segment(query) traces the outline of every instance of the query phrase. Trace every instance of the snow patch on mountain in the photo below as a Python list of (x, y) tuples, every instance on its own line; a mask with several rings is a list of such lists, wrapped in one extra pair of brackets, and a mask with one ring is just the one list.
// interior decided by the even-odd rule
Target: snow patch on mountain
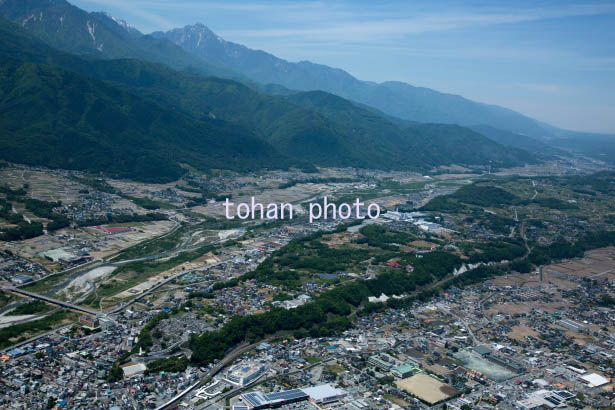
[(26, 27), (25, 26), (30, 20), (34, 19), (35, 22), (36, 20), (36, 16), (33, 14), (32, 14), (22, 21), (22, 27)]
[(104, 12), (105, 15), (112, 20), (117, 24), (123, 28), (128, 31), (132, 31), (137, 29), (136, 28), (127, 23), (125, 20), (117, 18), (113, 16), (108, 13)]
[(90, 35), (93, 41), (94, 45), (96, 45), (95, 28), (95, 24), (90, 22), (89, 19), (86, 23), (87, 28)]

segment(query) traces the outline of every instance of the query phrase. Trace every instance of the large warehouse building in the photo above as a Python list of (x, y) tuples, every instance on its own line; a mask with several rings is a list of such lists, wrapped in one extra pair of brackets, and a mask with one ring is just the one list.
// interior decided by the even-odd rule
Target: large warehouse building
[(243, 394), (242, 396), (243, 402), (252, 409), (256, 409), (273, 408), (309, 399), (309, 396), (300, 389), (294, 389), (292, 390), (268, 394), (263, 394), (259, 392), (252, 392)]
[(247, 363), (234, 366), (230, 368), (226, 376), (226, 380), (236, 385), (241, 386), (245, 386), (256, 380), (263, 374), (266, 372), (266, 365), (259, 363)]
[(315, 404), (320, 405), (334, 402), (343, 399), (347, 394), (344, 390), (338, 389), (328, 384), (300, 389), (295, 389), (286, 391), (267, 394), (256, 392), (252, 392), (246, 393), (241, 396), (244, 404), (248, 406), (251, 410), (255, 410), (269, 408), (275, 408), (305, 400), (309, 400)]
[(340, 400), (348, 394), (343, 390), (335, 388), (329, 384), (326, 384), (318, 386), (301, 389), (301, 390), (309, 396), (311, 401), (317, 404), (325, 404)]

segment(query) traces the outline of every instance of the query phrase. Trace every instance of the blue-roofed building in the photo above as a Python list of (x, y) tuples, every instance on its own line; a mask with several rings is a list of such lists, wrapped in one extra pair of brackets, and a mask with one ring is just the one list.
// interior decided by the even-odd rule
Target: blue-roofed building
[(6, 353), (11, 357), (18, 357), (26, 353), (26, 350), (25, 350), (21, 348), (15, 348), (11, 350)]
[(13, 276), (12, 281), (17, 284), (22, 285), (33, 281), (33, 278), (30, 276), (22, 274), (17, 274)]
[(241, 396), (247, 406), (251, 409), (255, 409), (274, 408), (293, 403), (308, 400), (309, 396), (300, 389), (295, 389), (286, 391), (267, 394), (256, 392), (245, 393)]

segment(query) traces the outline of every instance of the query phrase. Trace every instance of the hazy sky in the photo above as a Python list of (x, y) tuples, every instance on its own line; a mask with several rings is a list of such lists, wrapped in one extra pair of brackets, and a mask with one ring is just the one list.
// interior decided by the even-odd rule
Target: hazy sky
[(522, 0), (506, 1), (405, 0), (395, 1), (325, 1), (319, 2), (206, 0), (68, 0), (87, 11), (105, 10), (147, 33), (201, 22), (225, 39), (268, 52), (291, 61), (307, 60), (343, 69), (362, 80), (380, 81), (397, 80), (461, 95), (474, 100), (501, 105), (560, 127), (579, 130), (615, 133), (615, 1)]

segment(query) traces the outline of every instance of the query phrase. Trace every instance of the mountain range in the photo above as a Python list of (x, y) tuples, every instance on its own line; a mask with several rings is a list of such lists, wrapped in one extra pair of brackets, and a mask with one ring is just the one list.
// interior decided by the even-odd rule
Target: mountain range
[[(81, 169), (144, 180), (174, 180), (189, 166), (204, 170), (212, 168), (244, 169), (297, 167), (314, 170), (314, 166), (348, 166), (385, 169), (428, 170), (443, 165), (458, 164), (503, 167), (533, 163), (542, 158), (527, 153), (545, 145), (530, 135), (554, 137), (539, 122), (502, 108), (476, 103), (465, 99), (399, 83), (377, 84), (359, 81), (343, 71), (306, 62), (290, 63), (263, 52), (225, 41), (201, 25), (146, 36), (123, 21), (102, 13), (88, 13), (63, 0), (0, 0), (0, 15), (11, 20), (0, 20), (0, 83), (5, 95), (0, 100), (0, 123), (8, 132), (0, 136), (1, 157), (11, 161), (66, 168)], [(556, 156), (562, 152), (542, 149)], [(455, 124), (474, 125), (472, 129)]]
[[(615, 161), (610, 154), (615, 151), (615, 135), (577, 132), (560, 129), (503, 107), (476, 102), (457, 95), (449, 94), (396, 81), (377, 83), (359, 80), (343, 70), (305, 61), (289, 62), (261, 50), (253, 50), (245, 46), (224, 40), (204, 25), (198, 23), (164, 32), (153, 32), (152, 36), (159, 39), (167, 39), (180, 46), (186, 51), (210, 63), (222, 65), (258, 83), (281, 85), (288, 89), (309, 91), (322, 90), (377, 109), (393, 117), (418, 122), (456, 124), (487, 132), (487, 136), (503, 144), (526, 149), (549, 156), (555, 153), (562, 154), (562, 150), (573, 151), (609, 162)], [(607, 154), (597, 146), (606, 147)], [(536, 140), (549, 143), (538, 145)]]
[(395, 81), (377, 83), (358, 80), (343, 70), (304, 61), (292, 63), (260, 50), (253, 50), (241, 45), (226, 41), (201, 24), (197, 24), (164, 32), (156, 32), (151, 35), (159, 39), (167, 39), (180, 46), (188, 52), (210, 63), (215, 63), (227, 66), (253, 80), (265, 84), (280, 84), (290, 89), (303, 91), (318, 90), (326, 91), (351, 100), (374, 107), (390, 115), (403, 119), (419, 122), (447, 123), (468, 126), (482, 124), (534, 137), (541, 137), (551, 134), (541, 127), (537, 121), (505, 108), (475, 102), (456, 95), (442, 93), (426, 88)]
[(124, 21), (113, 17), (103, 12), (89, 13), (63, 0), (1, 0), (0, 5), (0, 16), (12, 21), (45, 42), (60, 50), (82, 55), (105, 58), (135, 58), (164, 64), (177, 69), (190, 67), (204, 74), (229, 76), (233, 75), (230, 71), (209, 64), (176, 46), (170, 41), (143, 34)]

